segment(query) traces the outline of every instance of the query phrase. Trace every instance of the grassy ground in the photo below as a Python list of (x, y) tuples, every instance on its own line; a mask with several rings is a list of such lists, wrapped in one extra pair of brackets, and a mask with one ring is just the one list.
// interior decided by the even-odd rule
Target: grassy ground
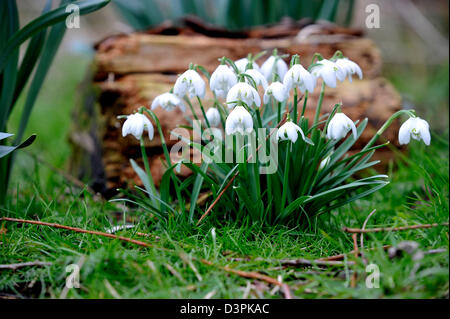
[[(448, 227), (372, 234), (365, 236), (365, 247), (376, 248), (366, 254), (367, 262), (375, 264), (380, 268), (380, 288), (369, 289), (365, 285), (365, 266), (359, 258), (355, 266), (341, 266), (323, 269), (316, 267), (291, 267), (280, 269), (280, 259), (317, 258), (350, 251), (353, 247), (351, 237), (340, 230), (343, 226), (360, 227), (371, 209), (378, 209), (368, 223), (368, 227), (448, 222), (448, 141), (434, 137), (433, 146), (425, 150), (422, 145), (414, 144), (408, 157), (396, 167), (391, 166), (392, 183), (375, 195), (331, 214), (323, 215), (314, 231), (305, 232), (300, 229), (261, 229), (256, 225), (245, 225), (225, 223), (211, 218), (199, 228), (183, 225), (169, 225), (165, 228), (138, 210), (129, 210), (110, 202), (95, 199), (88, 193), (65, 183), (59, 175), (53, 175), (53, 183), (59, 183), (49, 191), (44, 191), (38, 181), (39, 172), (36, 168), (29, 177), (18, 185), (16, 199), (11, 198), (10, 207), (1, 214), (11, 217), (33, 219), (101, 231), (125, 220), (132, 220), (139, 225), (137, 229), (122, 231), (122, 235), (154, 243), (155, 248), (144, 248), (110, 239), (40, 226), (5, 223), (0, 238), (0, 264), (39, 260), (51, 262), (51, 267), (27, 267), (17, 270), (1, 270), (0, 285), (1, 294), (19, 297), (59, 297), (64, 291), (67, 265), (85, 260), (81, 268), (81, 289), (69, 289), (67, 296), (88, 298), (119, 297), (128, 298), (147, 297), (204, 298), (209, 292), (220, 298), (241, 298), (250, 291), (250, 297), (281, 297), (281, 293), (270, 291), (274, 287), (224, 272), (219, 268), (202, 264), (198, 261), (203, 258), (217, 265), (247, 271), (259, 271), (289, 284), (294, 296), (308, 298), (322, 297), (355, 298), (423, 298), (448, 296), (449, 259), (448, 248)], [(446, 249), (443, 253), (429, 254), (418, 260), (407, 254), (391, 259), (381, 246), (397, 244), (406, 240), (418, 242), (419, 250)], [(351, 274), (354, 270), (358, 273), (357, 288), (350, 288)], [(135, 235), (135, 231), (151, 233), (153, 237), (145, 238)], [(179, 256), (184, 253), (199, 273)], [(346, 260), (351, 262), (355, 258), (350, 255)], [(245, 258), (236, 262), (235, 257)], [(161, 247), (170, 249), (162, 252)]]
[[(0, 269), (0, 297), (28, 297), (123, 298), (202, 298), (206, 296), (217, 298), (265, 297), (270, 298), (284, 297), (273, 286), (225, 272), (220, 266), (246, 271), (258, 271), (288, 284), (294, 296), (304, 298), (448, 298), (449, 276), (448, 227), (370, 234), (364, 235), (364, 247), (373, 249), (365, 253), (367, 264), (376, 264), (380, 271), (380, 287), (370, 289), (365, 286), (366, 273), (363, 259), (348, 255), (343, 265), (325, 268), (311, 267), (281, 267), (280, 259), (308, 258), (312, 259), (351, 251), (353, 247), (351, 236), (341, 230), (343, 226), (360, 228), (370, 211), (377, 209), (366, 227), (393, 226), (448, 222), (449, 200), (449, 186), (448, 131), (432, 136), (432, 145), (428, 148), (415, 142), (410, 145), (410, 154), (398, 155), (400, 159), (388, 167), (391, 184), (372, 196), (356, 202), (330, 214), (322, 215), (313, 231), (281, 228), (261, 229), (258, 225), (224, 222), (211, 217), (199, 227), (169, 224), (165, 228), (143, 212), (99, 199), (87, 192), (67, 183), (60, 175), (37, 163), (24, 152), (19, 154), (8, 204), (1, 212), (2, 216), (40, 220), (93, 230), (103, 231), (126, 220), (138, 224), (137, 228), (120, 232), (121, 235), (153, 243), (155, 248), (144, 248), (112, 239), (41, 226), (0, 223), (0, 265), (36, 260), (50, 262), (50, 266), (36, 266), (10, 270)], [(51, 76), (33, 115), (29, 132), (38, 132), (40, 137), (31, 151), (39, 154), (52, 164), (62, 168), (69, 152), (65, 134), (70, 123), (70, 108), (77, 79), (81, 78), (81, 67), (68, 69), (64, 77)], [(445, 249), (442, 253), (426, 254), (421, 259), (406, 253), (391, 259), (383, 248), (383, 244), (395, 246), (405, 240), (417, 242), (420, 251), (426, 252), (432, 249)], [(66, 266), (74, 263), (82, 264), (80, 276), (81, 288), (65, 290)], [(422, 86), (416, 85), (409, 88), (398, 81), (398, 77), (393, 79), (398, 88), (410, 93), (412, 100), (426, 104)], [(448, 87), (437, 74), (424, 86), (446, 90), (448, 100)], [(40, 126), (49, 113), (54, 120), (45, 127)], [(356, 288), (350, 286), (352, 274), (357, 271)], [(215, 265), (209, 266), (198, 261), (204, 257)], [(48, 87), (49, 83), (60, 83), (61, 90)], [(137, 231), (152, 234), (149, 238), (138, 236)], [(356, 266), (348, 264), (352, 261), (356, 261)], [(83, 59), (80, 64), (87, 65)]]

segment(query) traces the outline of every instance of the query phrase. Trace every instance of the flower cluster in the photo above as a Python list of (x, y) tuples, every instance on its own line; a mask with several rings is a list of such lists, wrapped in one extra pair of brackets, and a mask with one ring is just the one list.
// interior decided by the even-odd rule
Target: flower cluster
[[(299, 55), (292, 55), (289, 65), (285, 62), (287, 57), (274, 51), (260, 67), (256, 61), (261, 55), (250, 55), (236, 61), (223, 57), (211, 75), (201, 66), (190, 64), (189, 69), (178, 77), (172, 90), (156, 97), (151, 104), (151, 110), (142, 106), (137, 113), (127, 116), (122, 128), (122, 136), (132, 135), (139, 140), (145, 167), (145, 172), (131, 159), (131, 164), (141, 179), (150, 200), (151, 211), (159, 216), (167, 216), (167, 211), (178, 205), (180, 212), (186, 212), (186, 193), (190, 196), (189, 218), (192, 222), (200, 190), (208, 189), (215, 197), (226, 196), (227, 201), (222, 208), (225, 212), (234, 207), (236, 216), (249, 216), (259, 221), (266, 218), (275, 223), (289, 219), (296, 224), (307, 214), (306, 218), (339, 207), (378, 190), (388, 184), (386, 175), (377, 175), (359, 179), (355, 173), (375, 165), (376, 161), (368, 162), (375, 150), (384, 145), (374, 145), (379, 136), (402, 114), (409, 117), (400, 128), (398, 138), (400, 144), (408, 144), (411, 139), (421, 140), (428, 146), (431, 140), (428, 122), (418, 117), (413, 110), (402, 110), (394, 113), (361, 150), (349, 156), (348, 151), (361, 135), (368, 122), (367, 118), (358, 123), (342, 112), (343, 104), (335, 104), (329, 114), (320, 114), (326, 87), (336, 88), (339, 82), (347, 80), (351, 82), (354, 75), (362, 80), (363, 74), (359, 65), (338, 51), (329, 60), (316, 53), (310, 65), (301, 65)], [(189, 147), (193, 147), (209, 157), (208, 150), (229, 151), (231, 161), (203, 161), (199, 168), (189, 158), (173, 163), (164, 140), (160, 123), (153, 110), (160, 108), (170, 112), (176, 109), (184, 113), (188, 105), (195, 120), (200, 120), (190, 99), (195, 99), (202, 113), (202, 119), (208, 128), (217, 128), (213, 131), (220, 133), (219, 147), (209, 147), (216, 139), (202, 136), (201, 142), (182, 140)], [(154, 129), (151, 120), (155, 123), (160, 136), (167, 168), (164, 185), (158, 193), (153, 180), (146, 155), (143, 133), (147, 129), (149, 138), (153, 139)], [(277, 150), (265, 159), (276, 158), (273, 170), (266, 169), (265, 163), (249, 160), (256, 157), (252, 151), (266, 144), (276, 144)], [(309, 94), (319, 89), (316, 108), (313, 121), (304, 117)], [(183, 163), (196, 174), (195, 179), (180, 180), (174, 173)], [(277, 143), (268, 143), (267, 130), (275, 126), (279, 128), (271, 133)], [(204, 99), (208, 83), (212, 98), (207, 103)], [(250, 143), (262, 137), (267, 143), (259, 143), (257, 148)], [(226, 195), (224, 185), (230, 185), (234, 183)], [(227, 141), (237, 141), (228, 148)], [(176, 197), (169, 192), (173, 185)], [(222, 138), (222, 129), (227, 136), (232, 138)], [(194, 122), (190, 130), (196, 131)], [(246, 143), (244, 135), (254, 132), (248, 136)], [(298, 105), (303, 98), (303, 107)], [(238, 161), (245, 156), (247, 161)], [(356, 179), (349, 182), (349, 176)], [(240, 172), (240, 180), (236, 177)]]
[[(221, 59), (221, 63), (210, 76), (209, 87), (215, 95), (216, 101), (220, 98), (225, 98), (226, 104), (232, 110), (228, 115), (225, 122), (225, 134), (231, 134), (248, 132), (253, 129), (253, 117), (250, 112), (253, 107), (261, 108), (261, 98), (258, 91), (260, 86), (264, 91), (263, 102), (266, 106), (271, 100), (277, 103), (285, 103), (288, 99), (292, 90), (299, 90), (303, 93), (313, 92), (319, 79), (323, 80), (323, 86), (335, 88), (338, 81), (343, 81), (347, 78), (351, 83), (353, 74), (363, 79), (362, 69), (356, 63), (345, 57), (339, 52), (329, 60), (317, 55), (317, 61), (309, 67), (309, 71), (299, 63), (299, 56), (293, 56), (290, 68), (274, 49), (274, 53), (260, 67), (251, 57), (243, 58), (234, 62), (227, 60), (232, 65), (227, 65), (225, 57)], [(171, 111), (178, 107), (183, 112), (187, 109), (183, 100), (184, 96), (203, 98), (205, 94), (205, 82), (200, 74), (195, 70), (195, 66), (191, 65), (189, 70), (180, 75), (176, 81), (172, 92), (163, 93), (155, 98), (150, 106), (152, 110), (158, 107)], [(403, 125), (399, 132), (399, 144), (408, 144), (411, 138), (418, 140), (422, 139), (428, 146), (430, 142), (429, 126), (426, 121), (412, 115)], [(356, 127), (352, 120), (339, 111), (329, 122), (326, 134), (327, 138), (336, 140), (341, 139), (351, 130), (356, 140)], [(149, 130), (149, 138), (153, 138), (153, 127), (146, 117), (135, 114), (128, 117), (123, 127), (123, 135), (132, 134), (139, 140), (145, 127)], [(297, 142), (298, 134), (305, 140), (304, 133), (299, 126), (290, 120), (281, 126), (277, 135), (280, 140), (289, 140), (293, 143)], [(221, 122), (221, 115), (217, 107), (211, 107), (204, 114), (209, 125), (216, 128)]]

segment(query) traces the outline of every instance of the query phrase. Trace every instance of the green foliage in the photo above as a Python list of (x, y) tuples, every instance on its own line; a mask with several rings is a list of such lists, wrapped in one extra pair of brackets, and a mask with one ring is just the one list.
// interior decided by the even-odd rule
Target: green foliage
[[(18, 12), (15, 0), (5, 0), (0, 3), (0, 17), (5, 26), (0, 34), (1, 53), (0, 58), (0, 132), (7, 130), (8, 121), (18, 99), (25, 87), (29, 78), (32, 78), (30, 86), (28, 90), (24, 108), (21, 114), (20, 125), (14, 143), (18, 145), (22, 139), (37, 97), (63, 37), (66, 27), (64, 21), (71, 12), (66, 12), (66, 6), (70, 3), (78, 4), (80, 16), (100, 9), (107, 4), (110, 0), (87, 0), (79, 1), (61, 0), (59, 8), (50, 11), (52, 1), (48, 0), (45, 5), (41, 16), (33, 20), (20, 29)], [(4, 202), (14, 160), (13, 155), (0, 158), (0, 206)], [(30, 38), (23, 60), (19, 61), (19, 50), (21, 45)]]
[[(386, 146), (387, 144), (373, 146), (378, 137), (390, 124), (394, 118), (408, 111), (400, 111), (393, 115), (363, 149), (350, 156), (348, 151), (357, 141), (366, 127), (368, 120), (364, 119), (356, 128), (356, 137), (349, 133), (343, 140), (327, 139), (326, 134), (328, 124), (341, 105), (337, 103), (331, 113), (324, 115), (321, 120), (316, 116), (316, 122), (311, 123), (302, 115), (297, 121), (298, 100), (297, 89), (294, 89), (294, 100), (279, 103), (272, 99), (260, 108), (247, 107), (252, 116), (255, 136), (231, 136), (232, 145), (226, 142), (231, 137), (210, 139), (203, 135), (203, 141), (197, 142), (172, 132), (171, 133), (204, 157), (200, 168), (188, 158), (181, 158), (178, 163), (172, 164), (164, 141), (162, 141), (166, 156), (166, 170), (161, 182), (160, 193), (154, 190), (152, 177), (148, 168), (144, 171), (132, 161), (132, 166), (145, 186), (145, 190), (139, 189), (137, 195), (126, 192), (128, 200), (154, 214), (165, 224), (171, 219), (196, 223), (206, 210), (198, 205), (200, 194), (207, 195), (206, 206), (215, 205), (211, 213), (225, 219), (232, 219), (244, 223), (249, 221), (263, 225), (285, 224), (294, 227), (299, 226), (313, 228), (317, 216), (369, 195), (385, 186), (389, 183), (386, 175), (368, 173), (368, 169), (380, 162), (370, 160), (377, 149)], [(294, 119), (304, 133), (305, 139), (300, 138), (294, 143), (287, 141), (278, 141), (278, 149), (273, 151), (270, 146), (278, 136), (269, 130), (279, 124), (276, 120), (284, 109), (290, 110), (285, 115)], [(184, 165), (195, 173), (182, 183), (174, 173), (174, 168)], [(273, 156), (276, 172), (263, 173), (268, 161), (261, 160), (260, 153), (267, 157)], [(228, 108), (216, 99), (214, 103), (224, 115), (229, 113)], [(158, 120), (153, 112), (141, 107), (141, 111), (148, 112), (156, 123), (161, 137), (161, 130)], [(315, 114), (320, 112), (325, 87), (323, 84)], [(194, 124), (190, 134), (202, 136), (203, 131), (197, 131)], [(232, 154), (232, 161), (224, 161), (227, 152)], [(208, 151), (212, 141), (215, 148), (214, 154)], [(237, 69), (232, 61), (225, 58), (230, 67)], [(255, 82), (249, 75), (245, 75), (253, 85), (257, 89)], [(189, 209), (185, 206), (186, 198), (190, 200)], [(144, 161), (146, 163), (145, 149), (142, 149)], [(198, 99), (203, 113), (202, 101)], [(184, 99), (191, 105), (189, 98)], [(265, 131), (259, 132), (262, 127)]]
[[(0, 158), (2, 158), (13, 152), (18, 149), (24, 148), (30, 145), (35, 141), (36, 135), (32, 135), (27, 139), (23, 142), (18, 145), (12, 146), (10, 146), (0, 145)], [(13, 134), (11, 134), (0, 132), (0, 141), (9, 137), (13, 136)]]
[[(118, 206), (114, 203), (100, 201), (86, 191), (77, 189), (65, 182), (59, 174), (51, 174), (52, 185), (45, 189), (37, 171), (23, 169), (18, 189), (19, 197), (10, 196), (6, 207), (0, 213), (8, 217), (35, 219), (101, 231), (127, 221), (135, 224), (136, 228), (122, 231), (117, 234), (152, 243), (156, 248), (144, 248), (101, 237), (32, 225), (0, 224), (0, 240), (6, 244), (0, 246), (0, 264), (40, 260), (53, 263), (45, 267), (28, 267), (15, 270), (1, 270), (0, 283), (0, 295), (19, 298), (59, 298), (64, 288), (66, 276), (65, 266), (84, 260), (80, 274), (81, 289), (68, 289), (68, 298), (152, 298), (202, 298), (210, 292), (215, 291), (213, 298), (242, 298), (246, 287), (254, 281), (226, 273), (218, 268), (205, 266), (197, 260), (204, 258), (216, 264), (244, 271), (260, 271), (274, 278), (281, 276), (283, 282), (288, 284), (294, 297), (302, 298), (445, 298), (449, 287), (448, 228), (444, 227), (398, 232), (365, 234), (364, 245), (368, 250), (365, 254), (367, 261), (378, 265), (381, 273), (380, 288), (370, 289), (365, 286), (365, 265), (358, 258), (356, 266), (319, 268), (315, 267), (280, 267), (280, 259), (304, 258), (313, 259), (351, 251), (353, 246), (350, 236), (341, 231), (342, 226), (361, 227), (369, 212), (376, 208), (377, 212), (369, 220), (367, 228), (383, 226), (398, 226), (448, 221), (449, 182), (448, 141), (433, 135), (433, 144), (427, 148), (417, 143), (412, 144), (407, 155), (392, 163), (390, 170), (394, 173), (390, 184), (372, 195), (345, 206), (329, 215), (322, 215), (318, 228), (312, 231), (276, 226), (263, 230), (257, 225), (222, 221), (219, 228), (214, 218), (208, 219), (199, 227), (193, 227), (186, 223), (171, 223), (165, 229), (146, 211), (132, 205)], [(448, 249), (443, 253), (425, 255), (423, 259), (415, 261), (407, 254), (391, 260), (381, 246), (395, 245), (404, 240), (415, 240), (423, 251), (440, 248)], [(273, 286), (268, 286), (256, 294), (256, 289), (251, 289), (249, 297), (283, 298), (279, 292), (271, 293)], [(189, 256), (202, 278), (200, 282), (192, 268), (178, 256), (183, 252)], [(349, 283), (353, 271), (358, 271), (357, 288), (351, 288)], [(167, 268), (167, 263), (181, 275), (182, 280), (174, 276)], [(138, 231), (152, 234), (147, 238), (137, 236)], [(117, 295), (113, 295), (106, 281), (113, 287)], [(174, 251), (161, 251), (160, 246)], [(354, 260), (351, 253), (347, 261)], [(214, 226), (216, 237), (211, 235)], [(234, 257), (243, 258), (235, 262)]]
[(143, 30), (157, 25), (166, 20), (175, 20), (186, 15), (196, 15), (204, 21), (232, 30), (242, 29), (260, 25), (279, 22), (282, 17), (289, 17), (296, 20), (307, 17), (315, 20), (319, 19), (349, 24), (351, 19), (354, 0), (310, 0), (306, 1), (292, 0), (279, 1), (275, 0), (169, 0), (115, 0), (115, 5), (124, 20), (136, 30)]

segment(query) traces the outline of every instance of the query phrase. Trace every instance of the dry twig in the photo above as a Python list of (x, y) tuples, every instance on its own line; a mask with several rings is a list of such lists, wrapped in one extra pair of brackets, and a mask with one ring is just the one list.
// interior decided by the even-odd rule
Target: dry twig
[[(138, 245), (143, 247), (160, 249), (166, 251), (172, 251), (162, 247), (156, 247), (148, 243), (125, 237), (97, 231), (92, 231), (74, 227), (72, 227), (54, 223), (48, 223), (39, 221), (19, 219), (6, 217), (1, 217), (0, 221), (6, 221), (31, 224), (63, 229), (80, 233), (84, 233), (116, 239)], [(282, 287), (286, 297), (287, 298), (290, 296), (288, 287), (283, 287), (284, 286), (288, 286), (271, 277), (255, 272), (249, 272), (233, 269), (226, 266), (224, 267), (215, 265), (211, 262), (204, 259), (199, 260), (204, 264), (217, 267), (227, 272), (232, 273), (245, 278), (257, 279), (268, 283)], [(165, 264), (166, 268), (173, 274), (182, 281), (185, 281), (169, 264)]]
[[(357, 234), (355, 233), (356, 234), (352, 234), (353, 243), (354, 245), (354, 255), (355, 259), (357, 259), (359, 255), (359, 249), (357, 243)], [(357, 279), (356, 268), (352, 275), (351, 280), (351, 287), (354, 288), (356, 287), (356, 281)]]
[(283, 283), (271, 277), (262, 274), (257, 272), (250, 272), (242, 271), (230, 268), (226, 266), (218, 266), (207, 260), (201, 258), (201, 262), (204, 264), (217, 267), (227, 272), (232, 273), (245, 278), (257, 279), (268, 283), (282, 287)]
[(351, 265), (354, 263), (350, 261), (346, 263), (341, 261), (329, 260), (322, 260), (320, 259), (312, 260), (300, 258), (299, 259), (291, 260), (279, 260), (280, 263), (284, 266), (314, 266), (329, 267), (338, 266)]
[(34, 262), (28, 262), (9, 264), (0, 264), (0, 269), (4, 269), (15, 270), (19, 268), (34, 266), (49, 266), (53, 264), (50, 262), (36, 261), (32, 261)]
[[(346, 256), (350, 254), (354, 254), (356, 252), (353, 250), (347, 253), (335, 255), (318, 259), (318, 260), (323, 261), (335, 261), (344, 260)], [(381, 247), (383, 248), (381, 249), (386, 250), (388, 249), (392, 246), (390, 245), (385, 245)], [(374, 250), (378, 249), (378, 247), (374, 247), (367, 250)], [(359, 251), (360, 255), (362, 252), (363, 251)]]
[(349, 233), (367, 233), (380, 232), (399, 231), (417, 229), (429, 228), (441, 226), (449, 226), (448, 222), (440, 224), (436, 223), (430, 224), (424, 224), (407, 226), (393, 227), (385, 227), (373, 228), (365, 229), (353, 228), (345, 227), (344, 226), (343, 231)]
[(154, 248), (164, 250), (168, 249), (161, 247), (155, 247), (149, 243), (137, 240), (132, 239), (127, 237), (119, 236), (103, 232), (87, 230), (75, 227), (68, 226), (54, 223), (50, 223), (32, 220), (16, 219), (18, 218), (0, 217), (0, 221), (7, 221), (11, 222), (32, 224), (42, 226), (46, 226), (54, 228), (58, 228), (76, 232), (102, 236), (127, 242), (140, 246), (150, 248)]

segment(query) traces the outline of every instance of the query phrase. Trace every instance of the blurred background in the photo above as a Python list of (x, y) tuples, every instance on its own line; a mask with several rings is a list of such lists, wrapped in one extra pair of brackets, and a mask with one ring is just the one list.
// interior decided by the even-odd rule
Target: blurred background
[[(325, 20), (341, 26), (360, 29), (366, 36), (374, 40), (381, 51), (384, 60), (383, 73), (394, 85), (402, 96), (404, 107), (416, 109), (422, 117), (429, 121), (434, 132), (448, 139), (449, 43), (449, 2), (445, 0), (428, 1), (424, 0), (340, 0), (280, 1), (256, 0), (113, 0), (108, 6), (97, 12), (81, 17), (79, 29), (68, 29), (36, 104), (26, 133), (38, 133), (38, 139), (30, 151), (38, 154), (56, 168), (64, 168), (70, 155), (68, 136), (71, 125), (71, 114), (76, 98), (76, 90), (91, 64), (94, 54), (93, 45), (111, 35), (145, 30), (170, 21), (176, 25), (182, 16), (195, 15), (207, 23), (230, 30), (244, 30), (258, 25), (273, 24), (287, 18), (295, 20), (308, 19), (312, 21)], [(40, 15), (45, 0), (18, 0), (21, 26)], [(379, 10), (379, 28), (367, 28), (366, 21), (374, 4)], [(23, 102), (23, 97), (14, 112), (10, 131), (14, 132), (19, 119), (18, 115)], [(24, 154), (15, 169), (23, 169), (27, 162)]]

